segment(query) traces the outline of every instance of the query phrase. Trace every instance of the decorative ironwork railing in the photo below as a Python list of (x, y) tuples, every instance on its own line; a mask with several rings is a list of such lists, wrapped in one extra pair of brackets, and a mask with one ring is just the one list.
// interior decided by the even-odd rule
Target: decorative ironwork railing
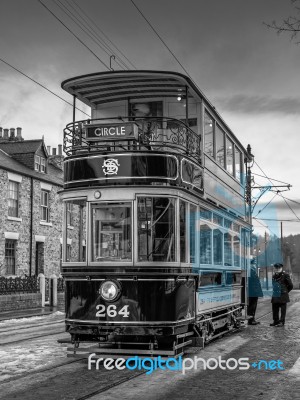
[(64, 292), (65, 288), (65, 283), (64, 278), (60, 277), (57, 280), (57, 292)]
[[(197, 163), (201, 163), (201, 136), (196, 133), (183, 122), (177, 119), (164, 117), (147, 117), (139, 118), (118, 117), (114, 118), (107, 118), (83, 120), (68, 124), (64, 130), (64, 151), (68, 156), (94, 152), (137, 151), (157, 150), (160, 151), (173, 151), (193, 158)], [(108, 137), (90, 140), (87, 136), (87, 130), (92, 126), (103, 125), (128, 123), (129, 121), (136, 126), (137, 135), (125, 139)]]
[(0, 295), (12, 294), (17, 293), (35, 293), (39, 292), (40, 288), (39, 283), (39, 278), (36, 276), (26, 276), (22, 277), (10, 277), (0, 276)]

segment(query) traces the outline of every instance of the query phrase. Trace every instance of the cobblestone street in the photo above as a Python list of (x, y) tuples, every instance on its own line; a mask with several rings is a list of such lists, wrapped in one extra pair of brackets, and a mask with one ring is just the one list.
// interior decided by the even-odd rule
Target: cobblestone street
[[(212, 370), (204, 370), (201, 363), (196, 370), (187, 370), (184, 376), (181, 371), (155, 371), (150, 375), (146, 375), (143, 371), (117, 370), (106, 371), (102, 365), (99, 370), (88, 370), (86, 360), (78, 360), (66, 357), (66, 348), (58, 344), (56, 340), (67, 337), (63, 330), (62, 315), (55, 315), (39, 318), (15, 321), (5, 321), (0, 324), (0, 332), (6, 342), (0, 346), (1, 364), (0, 398), (30, 400), (40, 399), (53, 400), (90, 398), (94, 400), (119, 399), (181, 399), (188, 398), (192, 399), (249, 400), (260, 398), (264, 400), (277, 400), (300, 399), (300, 291), (293, 291), (288, 309), (287, 323), (284, 328), (269, 327), (271, 305), (269, 299), (259, 302), (257, 315), (260, 319), (261, 325), (247, 327), (239, 332), (226, 336), (211, 343), (202, 350), (191, 348), (186, 356), (190, 358), (200, 357), (206, 360), (221, 356), (223, 360), (248, 357), (251, 364), (260, 360), (282, 360), (284, 370), (268, 370), (251, 367), (247, 370), (223, 370), (219, 368)], [(31, 337), (35, 331), (35, 338)]]

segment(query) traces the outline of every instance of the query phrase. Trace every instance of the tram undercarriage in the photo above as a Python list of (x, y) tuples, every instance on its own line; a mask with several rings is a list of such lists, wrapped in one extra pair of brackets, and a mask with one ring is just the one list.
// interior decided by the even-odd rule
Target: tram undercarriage
[(197, 347), (202, 348), (211, 341), (217, 338), (238, 330), (244, 326), (241, 306), (239, 305), (206, 314), (199, 315), (196, 322), (188, 324), (173, 326), (161, 326), (157, 327), (153, 326), (94, 326), (75, 323), (67, 325), (67, 332), (71, 334), (71, 340), (66, 343), (72, 343), (73, 347), (68, 347), (68, 357), (86, 357), (92, 353), (106, 357), (117, 357), (148, 356), (177, 357), (183, 355), (188, 347)]

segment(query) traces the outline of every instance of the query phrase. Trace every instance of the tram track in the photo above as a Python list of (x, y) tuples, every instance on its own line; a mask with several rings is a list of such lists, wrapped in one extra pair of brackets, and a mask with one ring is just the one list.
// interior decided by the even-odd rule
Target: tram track
[(27, 329), (34, 329), (38, 327), (55, 325), (56, 324), (64, 323), (66, 321), (62, 320), (61, 321), (47, 322), (40, 324), (29, 325), (20, 327), (15, 325), (5, 329), (1, 329), (0, 327), (0, 335), (1, 333), (12, 332), (18, 330), (18, 331)]
[(29, 337), (25, 338), (24, 337), (17, 340), (14, 340), (0, 343), (0, 347), (3, 346), (9, 345), (17, 343), (26, 341), (35, 339), (44, 337), (51, 336), (64, 333), (65, 332), (60, 330), (58, 331), (52, 332), (47, 334), (43, 333), (42, 333), (39, 335)]

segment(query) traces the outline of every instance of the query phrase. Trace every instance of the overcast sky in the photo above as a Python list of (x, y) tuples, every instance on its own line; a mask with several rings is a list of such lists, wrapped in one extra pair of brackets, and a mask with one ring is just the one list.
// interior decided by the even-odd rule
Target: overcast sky
[[(291, 190), (282, 194), (290, 199), (300, 202), (299, 165), (300, 87), (299, 71), (300, 67), (300, 46), (291, 41), (288, 35), (279, 35), (266, 27), (263, 22), (279, 21), (295, 12), (289, 0), (135, 0), (136, 4), (148, 19), (194, 80), (216, 108), (245, 147), (250, 143), (257, 163), (262, 171), (255, 165), (253, 171), (262, 175), (264, 171), (269, 177), (292, 184)], [(0, 17), (0, 57), (67, 100), (72, 101), (71, 96), (61, 90), (60, 85), (64, 79), (83, 74), (108, 70), (79, 41), (36, 0), (1, 0)], [(87, 44), (105, 64), (109, 65), (109, 58), (58, 6), (66, 5), (71, 12), (79, 11), (77, 4), (93, 20), (106, 36), (100, 35), (107, 43), (110, 38), (137, 69), (154, 69), (184, 72), (138, 12), (130, 0), (44, 0), (44, 4)], [(7, 128), (22, 126), (24, 139), (40, 138), (44, 135), (46, 144), (55, 147), (62, 142), (63, 128), (72, 118), (72, 108), (0, 61), (0, 126)], [(278, 219), (292, 219), (299, 222), (283, 222), (283, 234), (300, 233), (300, 205), (276, 196), (269, 206), (263, 209), (275, 194), (270, 193), (263, 196), (255, 208), (254, 215), (260, 211), (261, 218)], [(262, 220), (254, 223), (259, 232), (280, 233), (280, 223)], [(255, 182), (266, 185), (271, 183), (256, 176)], [(78, 112), (76, 118), (85, 119), (84, 115)], [(86, 107), (80, 104), (81, 108), (87, 111)], [(114, 64), (115, 70), (120, 68)]]

